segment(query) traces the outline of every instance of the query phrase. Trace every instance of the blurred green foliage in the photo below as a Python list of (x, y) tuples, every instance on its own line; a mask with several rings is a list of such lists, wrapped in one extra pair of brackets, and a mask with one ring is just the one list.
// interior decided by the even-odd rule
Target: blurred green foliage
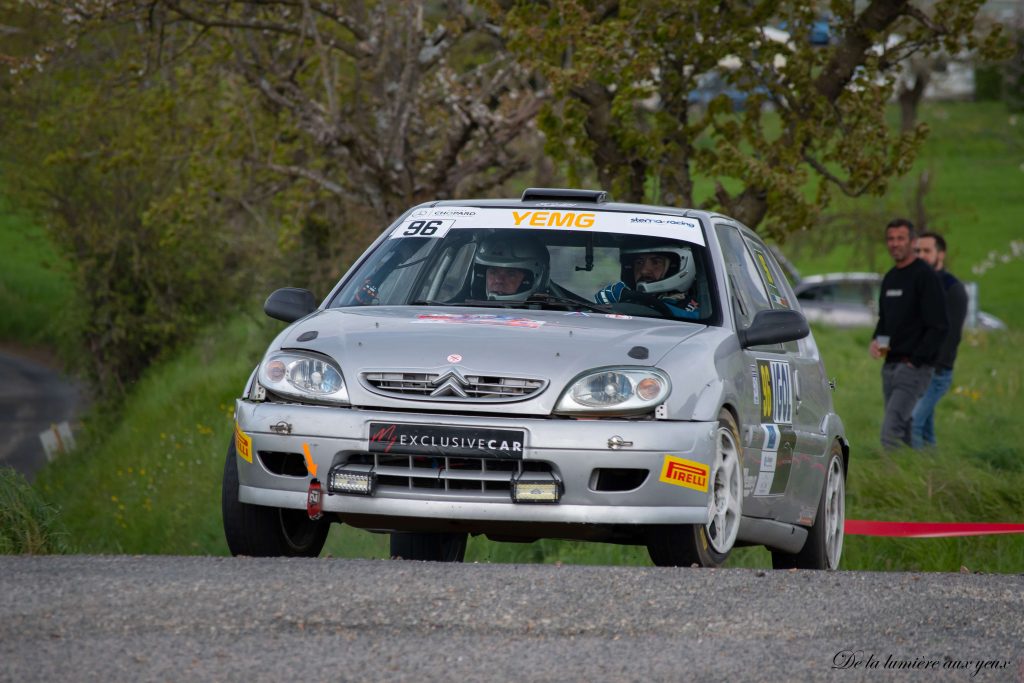
[(0, 342), (17, 342), (24, 345), (63, 348), (66, 356), (73, 356), (77, 351), (74, 340), (70, 339), (62, 319), (58, 313), (68, 307), (72, 295), (67, 263), (55, 249), (47, 234), (27, 214), (15, 212), (4, 198), (0, 196), (0, 250), (3, 274), (0, 281)]
[[(203, 324), (241, 302), (263, 297), (275, 282), (323, 288), (340, 273), (335, 253), (321, 244), (320, 227), (328, 222), (329, 205), (307, 186), (286, 180), (251, 160), (258, 157), (264, 164), (302, 152), (276, 114), (254, 104), (239, 79), (222, 68), (226, 56), (211, 45), (191, 52), (188, 58), (149, 68), (151, 43), (131, 27), (113, 25), (79, 38), (76, 49), (48, 63), (44, 75), (6, 82), (0, 96), (2, 146), (0, 176), (4, 194), (26, 227), (16, 243), (30, 243), (39, 224), (59, 256), (59, 272), (72, 283), (69, 304), (49, 307), (50, 323), (69, 331), (77, 349), (65, 359), (90, 380), (99, 399), (117, 401), (151, 363), (190, 339)], [(301, 249), (315, 258), (292, 258)], [(35, 330), (27, 330), (22, 339), (39, 337)]]
[[(549, 81), (553, 93), (538, 123), (547, 136), (547, 152), (568, 165), (571, 181), (579, 176), (580, 159), (591, 159), (601, 185), (621, 199), (719, 210), (766, 234), (780, 237), (813, 224), (834, 195), (882, 197), (891, 179), (907, 172), (928, 129), (920, 125), (903, 133), (885, 124), (886, 103), (892, 98), (902, 59), (911, 54), (920, 57), (969, 49), (983, 55), (1003, 54), (1008, 48), (998, 25), (982, 30), (975, 20), (981, 3), (976, 0), (929, 3), (930, 21), (921, 21), (905, 3), (834, 3), (828, 11), (832, 40), (829, 46), (813, 45), (808, 37), (824, 9), (814, 3), (747, 2), (724, 5), (714, 0), (651, 0), (626, 4), (583, 0), (569, 3), (515, 3), (504, 22), (513, 52)], [(507, 3), (494, 2), (496, 16), (505, 12)]]

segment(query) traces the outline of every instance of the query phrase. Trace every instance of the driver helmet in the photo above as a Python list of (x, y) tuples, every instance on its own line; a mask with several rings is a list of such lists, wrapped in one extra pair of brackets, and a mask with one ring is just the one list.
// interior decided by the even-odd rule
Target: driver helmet
[[(499, 301), (524, 301), (535, 292), (544, 290), (548, 284), (549, 272), (549, 253), (545, 246), (532, 236), (524, 236), (496, 234), (485, 238), (478, 248), (474, 258), (473, 292), (476, 297)], [(514, 268), (524, 271), (524, 277), (517, 291), (510, 294), (491, 293), (486, 291), (486, 272), (488, 267)]]
[[(654, 246), (624, 249), (620, 250), (620, 261), (622, 268), (622, 280), (633, 289), (642, 293), (653, 294), (661, 294), (671, 292), (687, 292), (693, 284), (696, 273), (694, 258), (690, 247), (673, 245), (656, 245)], [(637, 283), (632, 264), (636, 258), (644, 255), (660, 255), (668, 258), (669, 265), (662, 279), (652, 282)]]

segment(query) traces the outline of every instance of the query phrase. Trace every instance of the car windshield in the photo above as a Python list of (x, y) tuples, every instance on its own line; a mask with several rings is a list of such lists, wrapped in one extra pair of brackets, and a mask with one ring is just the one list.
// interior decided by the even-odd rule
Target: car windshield
[(571, 211), (532, 211), (444, 207), (414, 211), (412, 217), (398, 225), (349, 278), (329, 303), (329, 307), (372, 306), (457, 306), (548, 309), (610, 313), (707, 322), (713, 315), (709, 262), (699, 222), (671, 216)]

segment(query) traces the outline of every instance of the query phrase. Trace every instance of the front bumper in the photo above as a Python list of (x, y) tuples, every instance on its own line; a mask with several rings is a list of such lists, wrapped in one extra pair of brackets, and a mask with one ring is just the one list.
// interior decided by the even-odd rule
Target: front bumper
[[(292, 404), (260, 403), (238, 398), (235, 415), (238, 428), (250, 441), (250, 459), (238, 457), (241, 502), (291, 509), (305, 509), (312, 467), (286, 475), (268, 470), (266, 454), (303, 454), (315, 467), (318, 479), (325, 482), (331, 467), (368, 456), (371, 421), (499, 429), (521, 429), (526, 433), (521, 466), (531, 469), (540, 466), (562, 484), (562, 500), (554, 504), (515, 503), (500, 482), (488, 482), (475, 490), (447, 487), (443, 458), (438, 458), (435, 488), (390, 485), (378, 487), (373, 496), (333, 494), (322, 496), (323, 511), (331, 513), (383, 517), (492, 522), (593, 524), (606, 525), (698, 524), (709, 522), (711, 467), (714, 455), (716, 423), (662, 421), (533, 419), (517, 417), (420, 414)], [(603, 490), (598, 481), (598, 470), (647, 470), (641, 482), (627, 490)], [(684, 484), (662, 476), (669, 459), (705, 468), (708, 474), (704, 482), (690, 480)], [(612, 449), (608, 441), (616, 436), (633, 445)]]

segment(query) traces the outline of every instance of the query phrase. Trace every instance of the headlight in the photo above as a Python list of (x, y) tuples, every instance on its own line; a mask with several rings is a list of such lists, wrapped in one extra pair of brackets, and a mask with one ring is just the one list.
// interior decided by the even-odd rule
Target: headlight
[(660, 371), (649, 368), (608, 368), (585, 374), (572, 383), (563, 394), (554, 412), (564, 414), (590, 414), (597, 413), (618, 414), (641, 413), (651, 410), (666, 399), (670, 391), (670, 383), (668, 377)]
[(310, 353), (285, 351), (269, 355), (259, 367), (259, 382), (266, 389), (279, 395), (320, 402), (340, 404), (349, 404), (349, 399), (341, 371), (337, 364), (326, 356)]

